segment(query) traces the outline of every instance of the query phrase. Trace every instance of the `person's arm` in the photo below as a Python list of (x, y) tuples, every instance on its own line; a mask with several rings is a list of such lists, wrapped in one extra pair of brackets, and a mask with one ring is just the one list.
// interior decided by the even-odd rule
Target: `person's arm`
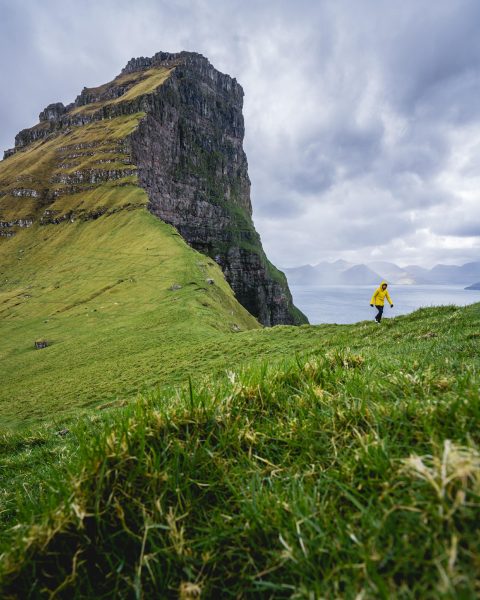
[(372, 296), (370, 303), (372, 305), (376, 304), (375, 303), (375, 300), (378, 293), (378, 289), (377, 289)]
[(386, 296), (388, 301), (391, 306), (392, 307), (393, 307), (393, 303), (389, 294), (388, 290), (386, 290)]

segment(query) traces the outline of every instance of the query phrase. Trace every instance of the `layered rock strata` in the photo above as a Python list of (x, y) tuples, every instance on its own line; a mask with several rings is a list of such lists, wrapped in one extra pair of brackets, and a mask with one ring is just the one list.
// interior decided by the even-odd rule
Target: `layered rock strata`
[(220, 265), (238, 300), (265, 325), (302, 323), (307, 320), (294, 308), (286, 279), (266, 258), (259, 236), (253, 225), (247, 159), (243, 149), (244, 123), (242, 112), (243, 90), (236, 80), (219, 72), (202, 56), (194, 54), (162, 55), (148, 59), (136, 59), (128, 64), (125, 71), (133, 69), (148, 69), (158, 65), (176, 65), (169, 78), (148, 101), (145, 117), (131, 137), (133, 161), (138, 166), (139, 182), (146, 190), (150, 199), (149, 210), (166, 222), (171, 223), (192, 246), (215, 259)]

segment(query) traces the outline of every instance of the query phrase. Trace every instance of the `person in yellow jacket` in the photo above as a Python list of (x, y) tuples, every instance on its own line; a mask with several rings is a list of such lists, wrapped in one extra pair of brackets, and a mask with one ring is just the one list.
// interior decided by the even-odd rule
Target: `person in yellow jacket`
[(370, 302), (370, 306), (375, 306), (378, 312), (374, 319), (379, 325), (382, 318), (384, 307), (385, 297), (393, 309), (393, 303), (387, 289), (387, 285), (388, 285), (386, 281), (382, 281), (380, 285), (376, 290), (373, 295)]

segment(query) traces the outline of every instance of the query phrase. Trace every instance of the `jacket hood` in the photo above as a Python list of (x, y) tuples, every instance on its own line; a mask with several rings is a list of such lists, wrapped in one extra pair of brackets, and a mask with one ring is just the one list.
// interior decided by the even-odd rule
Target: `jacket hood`
[(380, 288), (384, 285), (386, 285), (388, 288), (388, 282), (384, 280), (383, 279), (379, 285), (379, 289)]

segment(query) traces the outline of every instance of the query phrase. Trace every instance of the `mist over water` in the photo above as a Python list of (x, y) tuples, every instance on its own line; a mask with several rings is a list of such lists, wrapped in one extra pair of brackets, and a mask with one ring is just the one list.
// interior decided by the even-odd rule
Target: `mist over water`
[[(376, 286), (310, 286), (290, 285), (295, 305), (306, 314), (311, 324), (330, 323), (347, 324), (365, 320), (373, 320), (376, 310), (370, 307), (370, 300)], [(386, 301), (384, 313), (384, 319), (410, 313), (419, 308), (424, 307), (444, 305), (454, 305), (463, 306), (480, 301), (480, 291), (466, 290), (461, 285), (392, 285), (388, 287), (394, 306), (392, 310)]]

